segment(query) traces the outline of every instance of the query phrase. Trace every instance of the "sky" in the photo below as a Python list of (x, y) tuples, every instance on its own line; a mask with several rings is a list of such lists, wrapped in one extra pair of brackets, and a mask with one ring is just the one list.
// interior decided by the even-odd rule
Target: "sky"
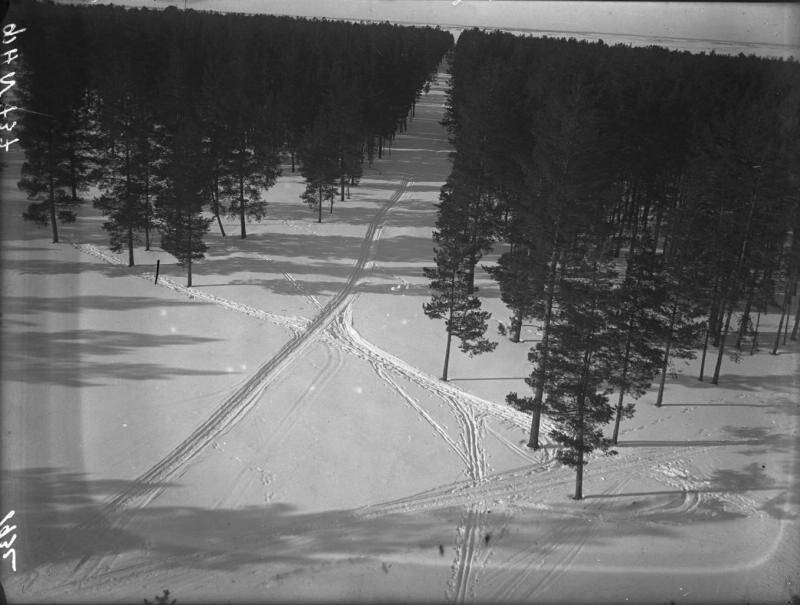
[[(800, 4), (789, 3), (669, 2), (634, 2), (499, 0), (185, 0), (194, 9), (276, 14), (312, 17), (358, 19), (439, 25), (444, 27), (475, 26), (505, 29), (522, 33), (531, 31), (593, 39), (601, 37), (607, 42), (637, 45), (654, 43), (680, 49), (752, 54), (800, 59)], [(184, 5), (184, 0), (110, 0), (114, 4), (149, 6)]]

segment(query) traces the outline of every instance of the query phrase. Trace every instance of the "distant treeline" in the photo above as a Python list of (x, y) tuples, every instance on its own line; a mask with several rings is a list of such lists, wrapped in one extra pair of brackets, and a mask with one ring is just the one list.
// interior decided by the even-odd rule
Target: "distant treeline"
[[(656, 406), (660, 404), (671, 359), (702, 355), (701, 381), (710, 344), (718, 348), (711, 382), (717, 383), (724, 354), (739, 357), (746, 342), (755, 350), (760, 314), (776, 304), (781, 314), (778, 333), (769, 335), (773, 353), (787, 334), (800, 265), (800, 68), (796, 62), (673, 52), (660, 48), (633, 48), (569, 40), (530, 38), (471, 30), (461, 34), (453, 56), (446, 123), (456, 150), (452, 172), (441, 192), (435, 243), (436, 267), (427, 270), (435, 293), (425, 312), (447, 320), (447, 338), (458, 337), (465, 353), (492, 351), (495, 345), (486, 338), (487, 318), (474, 288), (474, 272), (483, 255), (502, 246), (498, 264), (489, 268), (511, 313), (510, 337), (519, 342), (523, 322), (536, 320), (543, 337), (530, 351), (532, 396), (508, 395), (508, 402), (533, 412), (530, 447), (538, 447), (540, 413), (547, 412), (558, 427), (550, 434), (559, 443), (561, 460), (578, 468), (577, 497), (581, 497), (580, 480), (585, 454), (617, 441), (620, 419), (634, 411), (624, 398), (637, 399), (660, 377)], [(602, 426), (616, 420), (612, 438), (603, 437)], [(795, 317), (791, 337), (796, 339), (799, 315)]]
[(296, 157), (308, 185), (303, 198), (322, 215), (322, 202), (330, 202), (361, 178), (363, 161), (371, 162), (406, 124), (421, 93), (430, 82), (454, 38), (440, 29), (361, 24), (258, 15), (218, 14), (168, 8), (162, 11), (98, 5), (75, 6), (26, 1), (13, 4), (9, 19), (28, 29), (17, 43), (24, 70), (17, 72), (19, 139), (26, 156), (20, 186), (33, 201), (24, 217), (51, 227), (54, 242), (58, 241), (58, 222), (75, 220), (75, 207), (90, 186), (97, 185), (102, 195), (94, 202), (103, 212), (113, 250), (127, 249), (132, 266), (134, 245), (142, 237), (148, 250), (154, 228), (161, 232), (161, 246), (188, 267), (190, 285), (192, 261), (203, 257), (206, 247), (202, 238), (215, 218), (223, 231), (220, 215), (239, 217), (241, 237), (246, 237), (246, 222), (263, 218), (266, 208), (261, 196), (279, 175), (281, 154), (295, 167)]

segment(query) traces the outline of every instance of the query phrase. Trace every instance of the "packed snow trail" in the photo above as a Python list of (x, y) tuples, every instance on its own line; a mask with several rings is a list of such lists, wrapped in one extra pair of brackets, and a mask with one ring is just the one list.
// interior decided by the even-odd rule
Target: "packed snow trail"
[(310, 322), (303, 333), (292, 338), (248, 380), (217, 408), (208, 419), (195, 429), (191, 434), (160, 461), (133, 481), (132, 485), (122, 491), (103, 506), (95, 519), (87, 525), (103, 523), (106, 516), (127, 506), (139, 499), (139, 506), (144, 506), (161, 492), (159, 485), (176, 476), (185, 465), (218, 436), (232, 427), (252, 408), (268, 385), (272, 383), (281, 371), (291, 364), (308, 345), (328, 326), (354, 289), (370, 254), (374, 236), (390, 208), (400, 200), (411, 184), (410, 179), (404, 179), (401, 186), (374, 216), (362, 241), (360, 253), (347, 281), (340, 290)]

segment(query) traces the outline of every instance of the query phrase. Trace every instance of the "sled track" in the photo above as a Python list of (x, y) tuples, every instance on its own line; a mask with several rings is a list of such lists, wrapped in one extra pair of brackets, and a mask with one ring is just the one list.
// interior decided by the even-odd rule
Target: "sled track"
[(374, 216), (362, 241), (359, 257), (347, 281), (340, 290), (308, 325), (303, 333), (292, 338), (248, 380), (227, 399), (199, 426), (182, 442), (161, 460), (134, 481), (130, 487), (122, 491), (103, 506), (96, 517), (80, 527), (88, 527), (104, 524), (106, 516), (119, 510), (138, 500), (140, 506), (146, 505), (158, 492), (159, 485), (176, 476), (180, 470), (216, 437), (233, 427), (253, 406), (263, 392), (282, 370), (292, 363), (299, 355), (332, 320), (341, 306), (348, 298), (355, 287), (370, 254), (374, 236), (390, 208), (400, 200), (412, 183), (405, 177), (401, 186)]

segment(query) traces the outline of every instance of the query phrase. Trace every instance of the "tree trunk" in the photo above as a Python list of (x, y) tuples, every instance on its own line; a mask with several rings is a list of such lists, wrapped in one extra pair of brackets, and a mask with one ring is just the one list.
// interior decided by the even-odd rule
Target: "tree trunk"
[(128, 217), (127, 233), (128, 261), (128, 267), (134, 267), (134, 246), (133, 225), (134, 207), (135, 201), (131, 193), (132, 186), (131, 183), (131, 169), (130, 144), (126, 140), (126, 194)]
[(448, 379), (449, 358), (451, 347), (452, 335), (448, 328), (447, 334), (446, 349), (445, 353), (443, 371), (442, 380), (446, 382)]
[(319, 192), (318, 214), (318, 223), (322, 223), (322, 215), (323, 193), (322, 186), (320, 183)]
[(752, 279), (748, 293), (748, 295), (743, 312), (741, 321), (738, 332), (736, 344), (735, 345), (738, 350), (741, 350), (741, 343), (744, 336), (747, 331), (747, 328), (750, 322), (749, 319), (752, 302), (755, 292), (755, 279)]
[(128, 263), (129, 268), (134, 266), (134, 244), (133, 227), (129, 224), (127, 231), (128, 249), (129, 254)]
[(512, 318), (511, 323), (511, 342), (519, 343), (521, 339), (522, 317), (521, 312), (517, 311)]
[(548, 282), (547, 303), (543, 327), (542, 341), (542, 354), (539, 367), (537, 371), (536, 383), (531, 425), (528, 446), (534, 450), (539, 449), (539, 436), (543, 403), (545, 372), (545, 366), (548, 354), (550, 325), (552, 317), (552, 312), (557, 271), (558, 251), (554, 248), (551, 258), (550, 276)]
[(626, 390), (625, 385), (629, 363), (632, 338), (632, 326), (629, 325), (626, 341), (625, 357), (623, 363), (623, 367), (620, 384), (620, 390), (619, 397), (616, 408), (615, 422), (612, 439), (614, 444), (618, 443), (619, 428), (620, 428), (623, 405), (623, 401)]
[(240, 196), (239, 200), (240, 204), (240, 220), (241, 234), (240, 238), (245, 240), (246, 236), (246, 212), (244, 192), (244, 178), (240, 176), (239, 179), (239, 190)]
[(783, 331), (784, 320), (789, 320), (786, 317), (788, 310), (788, 305), (789, 293), (788, 289), (789, 285), (787, 282), (781, 312), (781, 314), (775, 340), (774, 346), (772, 352), (773, 355), (777, 355), (777, 353), (780, 343), (781, 332)]
[(653, 252), (655, 253), (658, 249), (658, 245), (661, 234), (662, 223), (663, 219), (663, 202), (660, 202), (657, 207), (655, 223), (653, 239)]
[[(340, 178), (340, 201), (343, 202), (345, 201), (345, 177), (343, 173)], [(332, 208), (332, 203), (331, 206)]]
[(450, 298), (448, 318), (446, 326), (447, 326), (447, 339), (443, 371), (442, 380), (447, 382), (448, 378), (449, 358), (451, 347), (452, 334), (450, 326), (452, 325), (454, 306), (455, 280), (455, 273), (451, 278)]
[(213, 206), (214, 216), (216, 219), (222, 236), (226, 238), (226, 235), (223, 224), (222, 225), (219, 209), (219, 180), (218, 175), (215, 175), (213, 180), (214, 182), (214, 188), (212, 193), (214, 208)]
[(750, 350), (750, 355), (754, 354), (758, 347), (758, 340), (760, 320), (761, 311), (759, 310), (757, 315), (757, 319), (754, 332)]
[(790, 338), (792, 340), (797, 340), (798, 336), (798, 330), (800, 326), (800, 305), (798, 304), (796, 313), (793, 327), (792, 332)]
[(187, 263), (187, 287), (192, 287), (192, 264), (191, 257), (190, 257)]
[(704, 376), (704, 372), (707, 352), (710, 334), (710, 328), (707, 320), (703, 348), (702, 352), (700, 369), (699, 374), (699, 380), (703, 382)]
[(717, 359), (714, 374), (711, 383), (717, 385), (718, 383), (720, 370), (727, 336), (733, 311), (733, 303), (730, 304), (727, 314), (724, 327), (721, 333)]
[(48, 162), (49, 162), (49, 209), (52, 237), (52, 243), (59, 243), (55, 198), (54, 168), (53, 161), (53, 149), (54, 145), (53, 140), (53, 126), (51, 125), (50, 130)]
[(584, 464), (583, 459), (583, 450), (584, 432), (583, 428), (584, 420), (584, 396), (583, 394), (579, 397), (578, 404), (578, 415), (579, 419), (578, 438), (579, 449), (576, 470), (576, 474), (575, 491), (573, 499), (578, 500), (582, 500), (583, 468)]
[(718, 305), (717, 293), (716, 290), (713, 298), (708, 320), (707, 323), (707, 330), (711, 333), (713, 346), (718, 346), (718, 334), (717, 329), (719, 312)]
[(69, 139), (70, 161), (69, 163), (70, 167), (70, 184), (72, 201), (76, 203), (78, 202), (78, 196), (77, 192), (78, 186), (78, 178), (75, 155), (75, 148), (74, 135), (70, 134)]
[(294, 173), (295, 171), (295, 153), (293, 149), (290, 153), (291, 159), (291, 172)]
[(786, 306), (786, 311), (787, 315), (784, 328), (783, 345), (787, 344), (788, 329), (789, 325), (791, 310), (791, 306), (796, 285), (796, 281), (793, 281), (792, 287), (790, 289), (789, 293), (788, 302)]
[(678, 304), (675, 300), (671, 315), (669, 328), (661, 372), (661, 376), (658, 394), (655, 404), (656, 407), (661, 407), (663, 400), (663, 395), (669, 360), (673, 335), (674, 326), (677, 313)]

